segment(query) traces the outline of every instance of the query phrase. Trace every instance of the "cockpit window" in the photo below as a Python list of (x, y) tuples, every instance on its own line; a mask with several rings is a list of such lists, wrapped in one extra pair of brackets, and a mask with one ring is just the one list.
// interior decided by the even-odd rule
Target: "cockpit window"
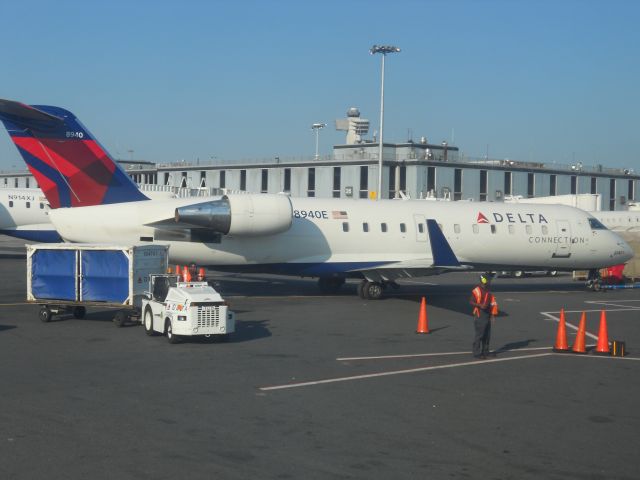
[(603, 225), (600, 221), (595, 218), (589, 218), (589, 223), (592, 230), (605, 230), (608, 228), (607, 227)]

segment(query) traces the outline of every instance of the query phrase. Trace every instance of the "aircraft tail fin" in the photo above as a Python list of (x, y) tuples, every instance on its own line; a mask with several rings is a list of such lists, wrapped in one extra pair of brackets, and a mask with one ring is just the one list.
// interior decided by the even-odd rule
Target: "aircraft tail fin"
[(432, 253), (434, 266), (441, 267), (446, 267), (459, 268), (461, 265), (439, 226), (434, 219), (426, 219), (427, 227)]
[(12, 139), (50, 204), (51, 208), (86, 206), (148, 200), (133, 181), (71, 112), (61, 108), (52, 106), (31, 106), (13, 101), (0, 99), (0, 118)]

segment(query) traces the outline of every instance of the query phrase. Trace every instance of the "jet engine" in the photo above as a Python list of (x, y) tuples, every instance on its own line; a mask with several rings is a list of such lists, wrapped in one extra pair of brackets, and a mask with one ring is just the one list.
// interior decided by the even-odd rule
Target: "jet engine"
[(289, 197), (285, 195), (262, 194), (258, 195), (246, 194), (226, 195), (219, 200), (214, 200), (176, 208), (175, 213), (175, 222), (194, 227), (206, 228), (225, 235), (252, 236), (270, 235), (285, 232), (292, 226), (292, 207)]

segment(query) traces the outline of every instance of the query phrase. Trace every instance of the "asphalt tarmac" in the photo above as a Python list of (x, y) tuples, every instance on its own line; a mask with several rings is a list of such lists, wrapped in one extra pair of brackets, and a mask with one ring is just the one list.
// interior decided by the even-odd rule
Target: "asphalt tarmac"
[[(227, 344), (193, 340), (170, 346), (162, 336), (147, 337), (141, 326), (117, 328), (112, 322), (113, 311), (91, 308), (83, 321), (65, 315), (45, 325), (37, 317), (38, 306), (25, 304), (25, 261), (14, 254), (0, 259), (0, 381), (0, 478), (15, 479), (170, 479), (181, 478), (202, 479), (411, 479), (415, 478), (552, 479), (638, 479), (639, 466), (640, 396), (640, 296), (637, 290), (589, 293), (569, 276), (495, 280), (494, 288), (502, 313), (494, 325), (491, 345), (497, 357), (477, 362), (469, 353), (474, 331), (467, 300), (477, 277), (471, 274), (450, 274), (411, 281), (381, 301), (363, 301), (355, 295), (356, 283), (349, 283), (340, 295), (320, 296), (313, 280), (260, 275), (219, 275), (219, 286), (237, 314), (237, 332)], [(566, 309), (570, 345), (582, 310), (587, 312), (587, 332), (597, 336), (601, 308), (607, 311), (609, 338), (624, 340), (629, 354), (623, 358), (551, 353), (560, 308)], [(426, 296), (430, 335), (415, 334), (420, 298)]]

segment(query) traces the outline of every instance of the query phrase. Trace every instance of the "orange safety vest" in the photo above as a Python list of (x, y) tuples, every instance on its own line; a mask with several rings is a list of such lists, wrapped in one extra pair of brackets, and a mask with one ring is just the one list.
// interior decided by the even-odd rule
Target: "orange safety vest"
[[(490, 315), (495, 317), (498, 313), (498, 309), (497, 302), (495, 296), (488, 292), (485, 292), (484, 299), (482, 297), (482, 288), (478, 286), (473, 289), (472, 294), (474, 298), (474, 303), (483, 305), (484, 306), (490, 305), (491, 307)], [(480, 309), (476, 306), (473, 310), (473, 314), (476, 318), (480, 316)]]

